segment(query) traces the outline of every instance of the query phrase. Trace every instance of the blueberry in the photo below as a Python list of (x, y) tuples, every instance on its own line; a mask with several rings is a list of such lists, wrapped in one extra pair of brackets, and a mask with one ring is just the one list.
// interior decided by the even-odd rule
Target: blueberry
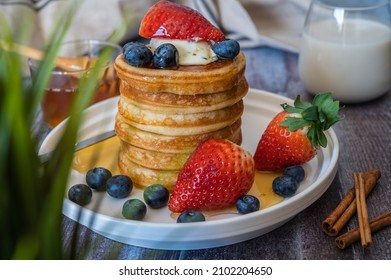
[(124, 46), (123, 44), (122, 50), (123, 48), (123, 53), (125, 56), (125, 52), (126, 54), (128, 48), (130, 48), (134, 46), (144, 46), (144, 44), (140, 42), (132, 41), (131, 42), (127, 42)]
[(128, 196), (132, 190), (133, 186), (133, 182), (132, 181), (128, 176), (122, 175), (115, 175), (106, 181), (107, 193), (111, 196), (115, 198), (124, 198)]
[(84, 184), (76, 184), (71, 187), (68, 192), (68, 198), (72, 201), (79, 205), (83, 206), (87, 204), (91, 201), (92, 197), (92, 191), (89, 186), (88, 186)]
[(185, 211), (181, 213), (177, 219), (177, 223), (181, 223), (198, 222), (205, 221), (205, 217), (201, 212), (194, 210), (185, 210)]
[(140, 44), (132, 43), (134, 44), (125, 45), (123, 50), (124, 54), (124, 59), (131, 65), (138, 67), (148, 66), (151, 64), (153, 55), (151, 50), (147, 47), (145, 45), (138, 43)]
[(98, 191), (105, 191), (106, 189), (106, 183), (108, 179), (112, 177), (112, 176), (111, 172), (107, 169), (102, 167), (97, 167), (92, 169), (91, 169), (87, 172), (86, 177), (86, 181), (89, 186), (90, 187)]
[(257, 211), (260, 209), (260, 203), (258, 198), (254, 196), (250, 195), (244, 195), (238, 199), (236, 203), (236, 207), (239, 213), (242, 214), (246, 214)]
[(156, 184), (148, 186), (144, 191), (143, 194), (144, 201), (152, 208), (157, 209), (162, 207), (166, 205), (169, 199), (169, 192), (167, 188), (166, 189), (163, 185), (157, 184)]
[(137, 220), (141, 220), (145, 217), (147, 210), (145, 203), (138, 199), (131, 199), (126, 201), (123, 205), (122, 210), (122, 214), (126, 219)]
[(295, 178), (298, 183), (302, 182), (305, 176), (305, 172), (302, 166), (297, 166), (299, 165), (295, 166), (288, 167), (285, 169), (283, 174)]
[(219, 58), (228, 59), (232, 59), (236, 57), (239, 54), (240, 50), (240, 46), (238, 42), (232, 39), (228, 39), (214, 44), (212, 48), (214, 52)]
[(177, 49), (173, 44), (167, 43), (168, 44), (163, 44), (158, 47), (155, 51), (153, 57), (153, 62), (156, 67), (161, 68), (167, 68), (176, 67), (178, 63), (178, 53)]
[(285, 175), (283, 175), (274, 179), (272, 185), (273, 191), (277, 194), (284, 197), (290, 197), (294, 195), (297, 190), (298, 186), (298, 182), (293, 177)]

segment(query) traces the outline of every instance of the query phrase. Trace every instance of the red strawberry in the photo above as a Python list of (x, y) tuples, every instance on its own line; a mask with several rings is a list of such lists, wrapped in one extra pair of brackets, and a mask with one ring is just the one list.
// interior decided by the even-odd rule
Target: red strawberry
[(327, 147), (327, 140), (324, 131), (331, 127), (335, 123), (341, 120), (338, 115), (339, 101), (333, 101), (330, 93), (324, 93), (316, 96), (312, 103), (306, 102), (302, 102), (299, 95), (294, 102), (294, 107), (285, 104), (280, 105), (285, 109), (274, 117), (267, 127), (260, 140), (254, 155), (255, 167), (257, 171), (270, 171), (283, 169), (289, 166), (304, 164), (313, 158), (316, 154), (319, 146)]
[(225, 39), (224, 34), (219, 29), (214, 26), (203, 16), (198, 12), (186, 6), (166, 1), (160, 1), (149, 9), (142, 20), (139, 31), (139, 35), (145, 38), (164, 38), (197, 41), (206, 40), (221, 41)]
[(219, 209), (234, 205), (238, 198), (246, 194), (252, 186), (255, 174), (253, 157), (239, 146), (227, 140), (211, 138), (200, 143), (185, 164), (178, 176), (178, 180), (169, 200), (168, 205), (169, 209), (174, 212), (182, 212), (185, 210), (206, 210)]

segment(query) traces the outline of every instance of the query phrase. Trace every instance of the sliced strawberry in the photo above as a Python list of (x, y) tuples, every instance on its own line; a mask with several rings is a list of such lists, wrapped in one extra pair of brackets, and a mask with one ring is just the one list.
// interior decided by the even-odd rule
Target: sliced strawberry
[(160, 1), (149, 9), (142, 20), (139, 31), (139, 35), (145, 38), (162, 38), (187, 40), (196, 41), (206, 40), (221, 41), (225, 39), (224, 34), (219, 29), (214, 26), (202, 15), (189, 7), (167, 1)]
[(307, 102), (302, 102), (299, 95), (294, 102), (294, 107), (284, 104), (280, 105), (285, 109), (276, 115), (268, 125), (259, 142), (254, 157), (256, 171), (271, 171), (283, 169), (289, 166), (304, 164), (313, 158), (316, 154), (319, 146), (326, 147), (327, 141), (324, 132), (341, 119), (338, 115), (339, 105), (339, 101), (333, 101), (330, 93), (323, 93), (315, 97), (312, 104)]
[(252, 186), (255, 174), (254, 163), (251, 155), (239, 146), (227, 140), (211, 138), (199, 144), (184, 166), (180, 173), (175, 187), (168, 203), (169, 209), (174, 212), (182, 212), (185, 210), (206, 210), (219, 209), (234, 205), (238, 198), (242, 196), (248, 192)]

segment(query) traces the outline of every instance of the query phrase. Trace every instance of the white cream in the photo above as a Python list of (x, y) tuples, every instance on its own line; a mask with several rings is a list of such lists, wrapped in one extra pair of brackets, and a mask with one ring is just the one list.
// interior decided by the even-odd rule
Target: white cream
[(152, 51), (153, 51), (161, 45), (167, 43), (171, 43), (177, 48), (179, 56), (179, 65), (205, 65), (215, 61), (218, 59), (216, 54), (213, 51), (211, 47), (207, 42), (203, 41), (196, 42), (183, 40), (158, 39), (157, 39), (151, 39), (149, 45)]

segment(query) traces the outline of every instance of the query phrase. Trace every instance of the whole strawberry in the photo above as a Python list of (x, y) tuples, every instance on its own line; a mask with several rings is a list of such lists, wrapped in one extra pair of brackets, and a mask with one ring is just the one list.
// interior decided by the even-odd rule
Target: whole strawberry
[(221, 41), (225, 39), (224, 34), (207, 20), (203, 15), (189, 7), (167, 1), (160, 1), (150, 8), (143, 18), (139, 30), (139, 35), (145, 38), (160, 38), (196, 41), (206, 40)]
[(324, 132), (341, 119), (338, 115), (339, 107), (339, 102), (332, 99), (331, 93), (327, 92), (315, 96), (312, 103), (300, 101), (300, 95), (294, 100), (294, 107), (286, 104), (281, 104), (284, 110), (276, 115), (268, 125), (259, 142), (254, 157), (256, 171), (271, 171), (283, 169), (289, 166), (304, 164), (310, 160), (316, 155), (318, 148), (327, 146), (327, 139)]
[(252, 186), (255, 174), (253, 157), (239, 146), (227, 140), (211, 138), (200, 143), (185, 164), (178, 176), (178, 180), (169, 200), (168, 205), (169, 209), (174, 212), (182, 212), (186, 210), (208, 210), (219, 209), (234, 205), (238, 198), (246, 194)]

